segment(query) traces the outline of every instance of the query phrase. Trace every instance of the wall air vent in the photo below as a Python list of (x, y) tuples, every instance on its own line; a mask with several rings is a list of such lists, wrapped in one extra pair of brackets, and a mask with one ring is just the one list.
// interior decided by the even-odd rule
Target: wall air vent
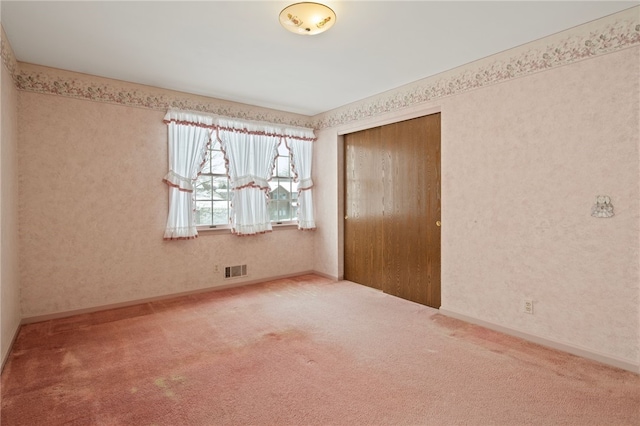
[(247, 265), (245, 264), (243, 265), (229, 266), (225, 267), (225, 279), (235, 278), (240, 277), (246, 276), (247, 274)]

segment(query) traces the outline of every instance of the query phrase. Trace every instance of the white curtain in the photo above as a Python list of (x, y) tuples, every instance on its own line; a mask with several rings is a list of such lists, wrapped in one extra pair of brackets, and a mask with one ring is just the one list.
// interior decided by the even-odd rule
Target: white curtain
[(163, 179), (170, 186), (169, 203), (169, 212), (164, 237), (166, 239), (188, 239), (197, 237), (197, 231), (194, 222), (194, 212), (193, 197), (194, 183), (205, 161), (206, 150), (210, 140), (211, 130), (207, 128), (205, 123), (199, 123), (197, 118), (185, 113), (166, 115), (165, 120), (168, 126), (168, 145), (169, 171)]
[(261, 130), (251, 129), (257, 133), (249, 133), (247, 126), (240, 123), (227, 120), (219, 120), (218, 136), (226, 158), (233, 196), (231, 218), (232, 232), (238, 235), (250, 235), (268, 232), (272, 230), (268, 207), (268, 196), (269, 186), (268, 181), (271, 177), (277, 154), (277, 148), (279, 141), (279, 137), (275, 136), (277, 129), (261, 126)]
[(171, 109), (167, 113), (164, 120), (169, 129), (169, 161), (170, 169), (164, 180), (170, 187), (170, 204), (165, 239), (197, 238), (197, 230), (194, 222), (193, 185), (204, 163), (207, 147), (213, 131), (220, 142), (226, 160), (233, 193), (232, 210), (232, 231), (238, 235), (250, 235), (272, 231), (268, 207), (269, 180), (272, 175), (277, 155), (277, 147), (280, 141), (285, 138), (295, 161), (294, 171), (299, 181), (299, 229), (315, 229), (311, 191), (311, 178), (312, 142), (316, 139), (313, 130), (308, 128), (285, 126), (269, 123), (249, 121), (196, 112)]
[(312, 193), (313, 182), (311, 176), (313, 145), (313, 141), (302, 139), (293, 139), (287, 138), (286, 142), (291, 153), (292, 165), (295, 179), (298, 183), (298, 201), (299, 205), (298, 210), (298, 229), (305, 230), (310, 230), (315, 229), (314, 213)]

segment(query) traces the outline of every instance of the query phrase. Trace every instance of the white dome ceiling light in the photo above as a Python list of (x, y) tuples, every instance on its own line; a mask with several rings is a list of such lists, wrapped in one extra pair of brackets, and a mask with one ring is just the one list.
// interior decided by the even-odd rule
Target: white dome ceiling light
[(336, 20), (335, 12), (327, 6), (319, 3), (311, 2), (302, 2), (293, 4), (285, 8), (280, 12), (279, 19), (282, 26), (286, 29), (296, 34), (307, 35), (314, 35), (319, 34), (327, 30), (333, 26)]

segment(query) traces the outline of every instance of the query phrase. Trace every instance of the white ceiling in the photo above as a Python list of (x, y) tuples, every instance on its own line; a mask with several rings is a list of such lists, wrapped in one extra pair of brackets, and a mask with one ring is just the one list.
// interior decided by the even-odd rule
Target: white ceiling
[(74, 1), (4, 1), (0, 2), (2, 24), (19, 61), (64, 69), (308, 115), (314, 115), (406, 84), (639, 4), (633, 1), (325, 1), (337, 14), (336, 24), (330, 31), (316, 36), (295, 35), (283, 29), (278, 22), (279, 11), (292, 2), (278, 1)]

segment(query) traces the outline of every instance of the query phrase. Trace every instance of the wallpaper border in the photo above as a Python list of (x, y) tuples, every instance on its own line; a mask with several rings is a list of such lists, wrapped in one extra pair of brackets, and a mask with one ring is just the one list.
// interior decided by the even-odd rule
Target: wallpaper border
[(16, 80), (17, 70), (18, 66), (16, 58), (12, 48), (9, 42), (3, 27), (2, 27), (0, 23), (0, 55), (2, 59), (3, 64), (9, 72), (15, 83)]
[(203, 96), (94, 76), (29, 64), (19, 63), (19, 71), (16, 77), (17, 88), (23, 91), (62, 96), (79, 99), (164, 111), (170, 108), (202, 112), (242, 119), (305, 127), (310, 127), (310, 118), (307, 116)]
[(356, 121), (399, 110), (419, 104), (463, 93), (480, 88), (533, 74), (640, 45), (640, 7), (635, 7), (616, 14), (488, 57), (442, 73), (438, 75), (419, 80), (381, 94), (314, 116), (311, 125), (317, 129), (335, 127)]
[(634, 46), (640, 45), (640, 5), (618, 13), (462, 66), (397, 88), (312, 117), (159, 88), (18, 62), (3, 30), (1, 47), (3, 63), (12, 75), (19, 90), (164, 111), (174, 108), (210, 113), (244, 119), (320, 129), (338, 126), (484, 87), (555, 68)]

